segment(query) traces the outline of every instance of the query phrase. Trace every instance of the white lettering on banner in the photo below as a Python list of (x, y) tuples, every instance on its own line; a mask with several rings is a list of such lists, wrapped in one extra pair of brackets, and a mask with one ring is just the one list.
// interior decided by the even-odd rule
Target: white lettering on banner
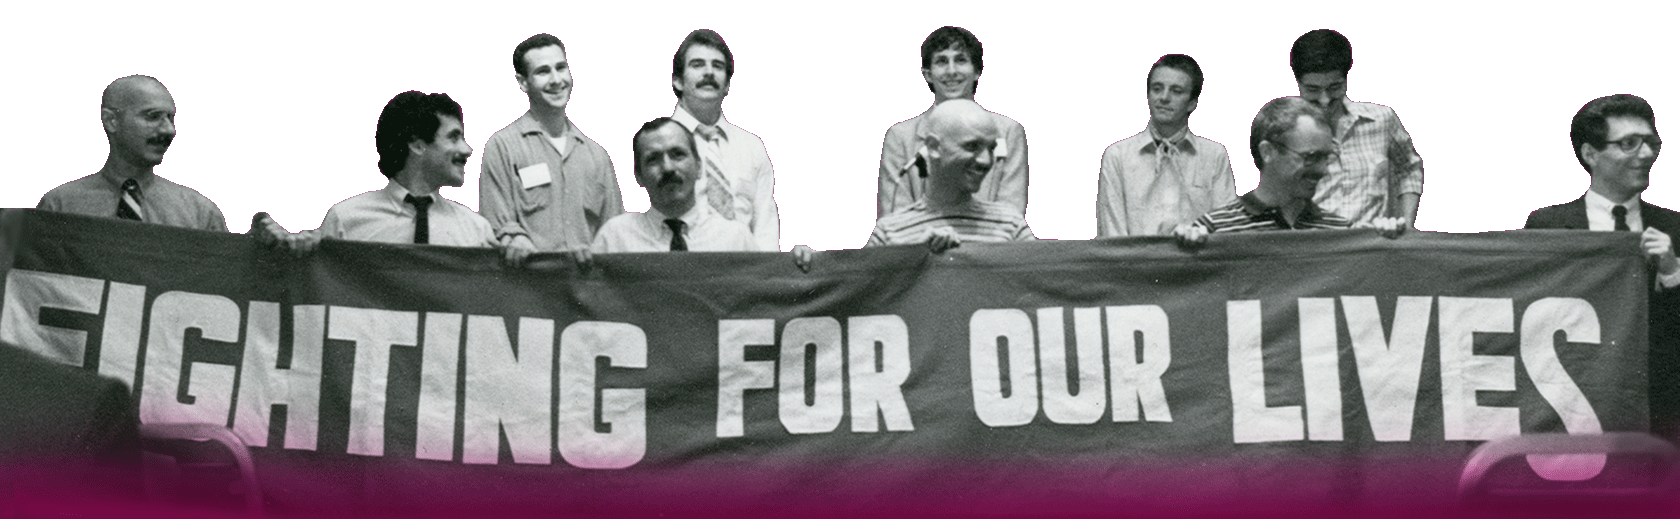
[[(1112, 422), (1135, 422), (1139, 420), (1140, 403), (1143, 419), (1152, 422), (1171, 422), (1172, 418), (1161, 379), (1171, 362), (1168, 316), (1161, 307), (1153, 305), (1131, 305), (1127, 306), (1109, 306), (1104, 309), (1108, 330), (1109, 362), (1113, 377), (1112, 397), (1113, 407)], [(1080, 325), (1080, 317), (1076, 310), (1076, 326)]]
[[(837, 428), (844, 414), (842, 385), (843, 367), (841, 327), (838, 321), (831, 317), (804, 317), (793, 319), (784, 325), (780, 342), (778, 404), (779, 419), (788, 432), (794, 434), (807, 434), (833, 432)], [(814, 377), (808, 380), (806, 374), (808, 349), (814, 353), (811, 366)], [(807, 394), (807, 383), (812, 387)]]
[(1046, 416), (1052, 423), (1067, 424), (1091, 424), (1100, 419), (1106, 407), (1105, 378), (1102, 338), (1102, 325), (1099, 308), (1075, 308), (1075, 347), (1077, 386), (1070, 386), (1062, 307), (1039, 308), (1037, 322), (1039, 361), (1042, 369), (1043, 409)]
[(774, 319), (725, 319), (718, 322), (718, 349), (719, 355), (717, 419), (716, 434), (718, 438), (744, 436), (744, 394), (746, 390), (771, 388), (775, 387), (775, 361), (745, 361), (746, 346), (761, 346), (774, 344)]
[(0, 341), (29, 349), (47, 358), (78, 367), (83, 366), (87, 340), (87, 331), (46, 326), (40, 323), (40, 310), (50, 308), (98, 315), (106, 281), (98, 279), (17, 269), (8, 271), (3, 305), (0, 309)]
[(913, 425), (901, 388), (910, 374), (907, 326), (901, 316), (894, 315), (853, 316), (847, 320), (849, 389), (853, 432), (878, 432), (877, 411), (884, 420), (888, 431), (912, 431)]
[(553, 386), (554, 320), (523, 317), (518, 320), (518, 351), (514, 353), (503, 317), (471, 315), (467, 318), (462, 462), (472, 464), (495, 464), (498, 460), (500, 433), (505, 434), (514, 463), (551, 464), (550, 445), (553, 403), (550, 398)]
[(1341, 301), (1355, 359), (1366, 411), (1375, 441), (1410, 441), (1425, 344), (1433, 302), (1432, 297), (1402, 296), (1397, 299), (1391, 331), (1385, 340), (1382, 320), (1377, 308), (1376, 298), (1371, 296), (1343, 296)]
[(99, 374), (117, 379), (132, 387), (139, 364), (138, 355), (144, 317), (146, 287), (115, 282), (110, 282), (106, 297), (104, 326), (99, 351)]
[(1231, 390), (1233, 435), (1234, 443), (1251, 443), (1298, 440), (1304, 439), (1304, 427), (1301, 406), (1267, 407), (1262, 349), (1262, 317), (1260, 300), (1236, 300), (1227, 302), (1228, 347), (1228, 367)]
[[(1019, 426), (1030, 423), (1038, 412), (1038, 374), (1033, 324), (1025, 312), (1018, 309), (981, 309), (972, 314), (970, 322), (970, 364), (975, 412), (982, 422), (991, 427)], [(1000, 346), (1007, 363), (1007, 374), (1000, 364)], [(1006, 379), (1009, 383), (1009, 394), (1005, 396), (1003, 385)]]
[(284, 447), (293, 449), (315, 450), (317, 443), (325, 307), (320, 305), (293, 306), (293, 337), (289, 368), (278, 368), (278, 351), (280, 343), (280, 305), (270, 302), (251, 301), (248, 306), (245, 344), (233, 431), (250, 447), (267, 447), (270, 428), (270, 413), (273, 406), (283, 406), (287, 408)]
[(1341, 382), (1339, 374), (1337, 324), (1334, 298), (1299, 298), (1298, 303), (1298, 314), (1307, 432), (1307, 439), (1315, 441), (1341, 441), (1343, 437), (1343, 408)]
[(461, 352), (461, 334), (463, 315), (458, 313), (427, 312), (424, 316), (424, 333), (422, 351), (420, 391), (417, 408), (416, 455), (417, 459), (452, 460), (455, 442), (454, 427), (456, 416), (456, 392), (459, 375), (458, 363)]
[(627, 323), (580, 321), (565, 327), (560, 338), (559, 411), (556, 447), (565, 461), (580, 468), (597, 469), (615, 469), (628, 467), (640, 461), (645, 455), (647, 446), (646, 407), (646, 389), (599, 388), (601, 421), (609, 430), (605, 432), (596, 432), (595, 401), (597, 387), (596, 358), (605, 357), (611, 367), (643, 369), (647, 367), (647, 340), (643, 330)]
[(1493, 333), (1508, 334), (1513, 331), (1513, 304), (1511, 299), (1441, 297), (1438, 327), (1442, 384), (1442, 402), (1444, 434), (1447, 441), (1486, 440), (1521, 434), (1519, 411), (1513, 407), (1484, 407), (1477, 404), (1477, 391), (1515, 391), (1515, 358), (1508, 356), (1478, 355), (1473, 352), (1476, 333)]
[[(233, 300), (222, 296), (173, 291), (158, 295), (152, 304), (144, 365), (144, 380), (140, 394), (139, 417), (142, 423), (166, 423), (189, 422), (227, 425), (230, 418), (235, 368), (229, 365), (192, 362), (183, 373), (184, 342), (189, 329), (199, 329), (203, 340), (231, 343), (239, 342), (240, 308)], [(188, 402), (182, 402), (178, 394), (182, 378), (186, 378)]]
[(382, 457), (390, 354), (392, 348), (398, 346), (413, 347), (417, 345), (418, 313), (412, 312), (333, 306), (328, 311), (328, 338), (355, 343), (355, 357), (351, 388), (347, 453)]
[[(1546, 298), (1531, 303), (1523, 312), (1521, 339), (1521, 356), (1524, 367), (1539, 393), (1558, 414), (1567, 432), (1571, 434), (1595, 434), (1603, 432), (1601, 423), (1583, 393), (1564, 368), (1556, 353), (1556, 336), (1561, 331), (1566, 342), (1599, 344), (1601, 339), (1599, 319), (1591, 304), (1579, 298)], [(1606, 461), (1605, 455), (1529, 455), (1528, 464), (1545, 479), (1577, 481), (1594, 477), (1601, 471)]]

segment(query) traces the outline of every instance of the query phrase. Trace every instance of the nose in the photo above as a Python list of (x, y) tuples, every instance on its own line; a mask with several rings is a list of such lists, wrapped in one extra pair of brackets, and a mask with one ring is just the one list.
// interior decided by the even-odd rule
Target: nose
[(1658, 149), (1649, 142), (1642, 141), (1638, 152), (1638, 156), (1643, 159), (1654, 159), (1658, 153)]
[(993, 149), (985, 149), (976, 154), (975, 164), (980, 166), (989, 170), (993, 163), (995, 158)]
[(168, 117), (163, 117), (159, 130), (163, 134), (172, 136), (176, 134), (176, 128), (172, 119)]

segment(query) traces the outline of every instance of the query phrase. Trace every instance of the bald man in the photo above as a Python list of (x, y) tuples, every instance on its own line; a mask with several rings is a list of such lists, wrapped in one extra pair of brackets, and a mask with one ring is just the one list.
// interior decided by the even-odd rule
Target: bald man
[(118, 79), (106, 87), (101, 98), (101, 119), (110, 149), (105, 164), (97, 173), (67, 183), (46, 192), (36, 209), (87, 215), (112, 217), (171, 226), (227, 232), (224, 216), (215, 204), (196, 191), (155, 175), (154, 171), (175, 137), (175, 104), (167, 89), (156, 78), (135, 75)]
[(920, 128), (918, 138), (928, 151), (929, 175), (925, 196), (880, 218), (865, 247), (904, 244), (925, 243), (936, 253), (957, 246), (966, 241), (981, 242), (1000, 242), (1034, 240), (1034, 235), (1016, 207), (1007, 203), (977, 199), (975, 195), (997, 163), (995, 154), (1000, 132), (994, 115), (971, 100), (953, 99), (942, 102), (930, 111)]

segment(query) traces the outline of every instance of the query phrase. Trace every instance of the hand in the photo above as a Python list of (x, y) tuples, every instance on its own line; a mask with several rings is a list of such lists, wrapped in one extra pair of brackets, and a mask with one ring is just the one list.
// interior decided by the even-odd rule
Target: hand
[(1208, 239), (1209, 231), (1199, 223), (1188, 223), (1176, 226), (1173, 230), (1173, 234), (1177, 239), (1180, 246), (1188, 248), (1195, 248), (1205, 244)]
[(530, 238), (525, 234), (504, 235), (498, 242), (498, 246), (501, 250), (505, 266), (518, 267), (523, 265), (530, 255), (536, 252), (536, 247)]
[(960, 246), (961, 241), (954, 230), (948, 227), (939, 227), (931, 230), (928, 237), (927, 243), (931, 251), (936, 254), (941, 253), (950, 249)]
[(1400, 217), (1379, 217), (1373, 219), (1369, 226), (1371, 228), (1377, 229), (1383, 237), (1390, 239), (1394, 239), (1405, 232), (1406, 229), (1410, 227), (1405, 219)]
[(592, 268), (592, 253), (586, 245), (566, 252), (571, 256), (573, 261), (578, 267), (580, 271), (586, 271)]
[(1647, 255), (1656, 261), (1659, 273), (1663, 275), (1673, 275), (1680, 267), (1680, 262), (1678, 262), (1674, 253), (1670, 236), (1652, 227), (1647, 227), (1641, 234), (1641, 245)]
[(797, 245), (789, 252), (793, 257), (794, 264), (803, 272), (809, 273), (815, 255), (815, 251), (806, 245)]
[(254, 215), (250, 234), (254, 235), (259, 242), (272, 249), (289, 251), (294, 257), (300, 257), (312, 253), (318, 245), (320, 240), (319, 234), (314, 231), (305, 231), (295, 234), (290, 233), (282, 226), (273, 220), (269, 214), (262, 212)]

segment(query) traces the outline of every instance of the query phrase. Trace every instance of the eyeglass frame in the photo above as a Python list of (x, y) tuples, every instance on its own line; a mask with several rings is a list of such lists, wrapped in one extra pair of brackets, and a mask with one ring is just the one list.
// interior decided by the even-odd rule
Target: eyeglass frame
[(1662, 141), (1659, 135), (1653, 134), (1645, 134), (1641, 133), (1624, 136), (1622, 139), (1614, 140), (1605, 139), (1600, 145), (1601, 149), (1615, 143), (1618, 148), (1625, 153), (1634, 153), (1638, 151), (1640, 143), (1651, 147), (1653, 153), (1659, 153), (1662, 145)]
[(1339, 157), (1339, 150), (1334, 148), (1330, 150), (1321, 152), (1311, 152), (1314, 153), (1324, 153), (1323, 158), (1316, 160), (1309, 160), (1308, 154), (1294, 149), (1284, 144), (1270, 141), (1264, 141), (1288, 151), (1296, 156), (1301, 160), (1304, 167), (1309, 167), (1327, 163), (1331, 157)]

